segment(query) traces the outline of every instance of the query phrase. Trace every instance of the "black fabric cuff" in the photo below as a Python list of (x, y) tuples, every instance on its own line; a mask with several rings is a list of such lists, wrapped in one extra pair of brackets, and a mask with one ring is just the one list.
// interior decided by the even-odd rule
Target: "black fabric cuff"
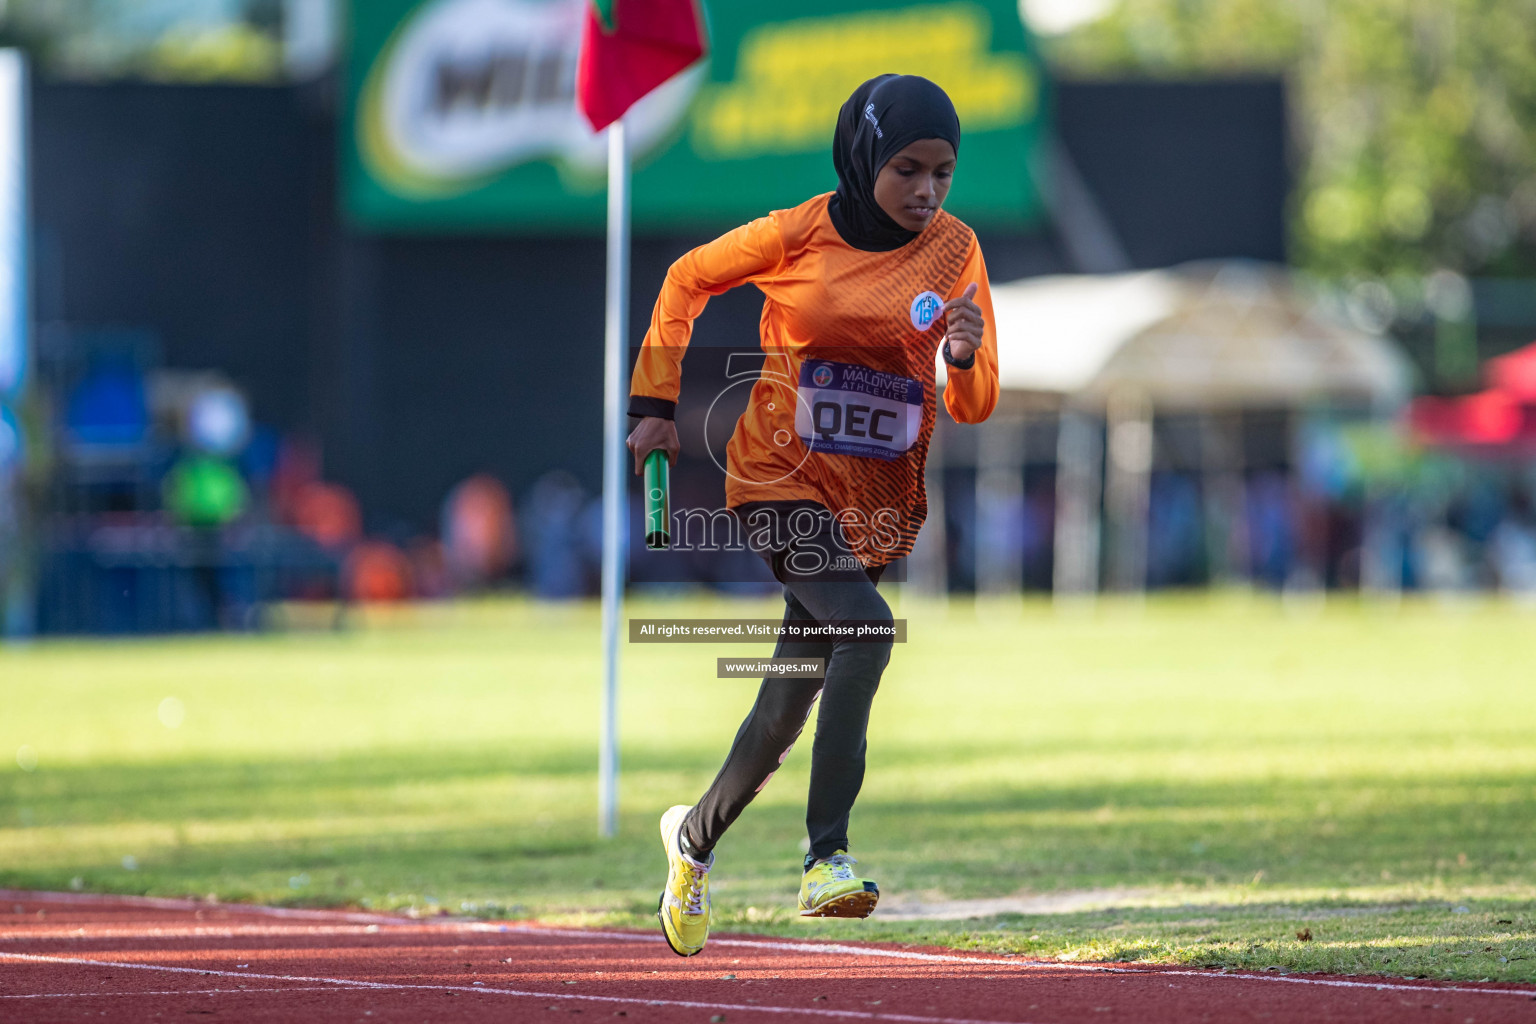
[(628, 415), (632, 417), (657, 417), (671, 420), (675, 418), (676, 402), (654, 397), (638, 395), (629, 396)]
[(966, 370), (970, 369), (974, 366), (976, 358), (975, 350), (964, 360), (958, 360), (952, 357), (949, 341), (946, 339), (942, 347), (942, 352), (944, 360), (948, 365), (957, 369)]

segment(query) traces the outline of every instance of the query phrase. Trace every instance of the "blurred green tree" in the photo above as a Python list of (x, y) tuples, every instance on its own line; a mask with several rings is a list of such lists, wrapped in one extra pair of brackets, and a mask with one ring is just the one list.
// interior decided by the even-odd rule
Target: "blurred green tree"
[(0, 44), (25, 48), (45, 73), (58, 77), (81, 78), (141, 77), (186, 81), (271, 81), (283, 76), (281, 0), (0, 0)]
[(1536, 0), (1119, 0), (1104, 16), (1042, 42), (1057, 71), (1066, 76), (1139, 75), (1176, 78), (1261, 73), (1283, 74), (1292, 87), (1294, 137), (1300, 164), (1291, 220), (1293, 261), (1327, 276), (1418, 274), (1439, 267), (1482, 276), (1536, 274)]

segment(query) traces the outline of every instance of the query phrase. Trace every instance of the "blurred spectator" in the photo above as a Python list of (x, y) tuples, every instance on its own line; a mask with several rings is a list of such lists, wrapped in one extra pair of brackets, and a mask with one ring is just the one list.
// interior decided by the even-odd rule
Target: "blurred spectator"
[(1030, 482), (1026, 488), (1024, 559), (1026, 586), (1033, 589), (1049, 589), (1052, 578), (1054, 554), (1054, 527), (1056, 516), (1056, 491), (1053, 473), (1051, 480)]
[(451, 596), (455, 590), (447, 567), (444, 545), (433, 537), (417, 537), (408, 546), (407, 553), (410, 563), (416, 596), (424, 598), (439, 598)]
[(1296, 545), (1293, 499), (1289, 477), (1282, 473), (1263, 473), (1254, 477), (1248, 484), (1248, 525), (1252, 560), (1251, 571), (1254, 578), (1273, 588), (1283, 587), (1288, 580), (1294, 558)]
[(195, 584), (208, 610), (204, 621), (216, 628), (232, 628), (237, 625), (230, 600), (231, 588), (225, 585), (224, 529), (244, 512), (249, 496), (245, 483), (236, 469), (226, 459), (197, 451), (184, 456), (175, 463), (164, 481), (164, 503), (171, 520), (187, 529), (187, 549), (185, 554)]
[(1431, 524), (1417, 530), (1411, 540), (1414, 572), (1413, 581), (1422, 589), (1437, 592), (1452, 592), (1467, 589), (1473, 581), (1467, 540), (1443, 525)]
[(244, 397), (232, 387), (218, 386), (197, 390), (189, 396), (180, 428), (188, 451), (173, 465), (162, 484), (164, 505), (173, 522), (187, 528), (189, 549), (186, 554), (194, 579), (206, 602), (214, 628), (230, 628), (235, 625), (230, 606), (231, 587), (225, 584), (225, 528), (245, 513), (250, 495), (245, 481), (231, 460), (243, 449), (250, 435), (250, 420)]
[(442, 516), (442, 553), (449, 580), (456, 589), (478, 589), (486, 586), (503, 576), (515, 561), (518, 553), (512, 502), (504, 486), (489, 474), (477, 474), (458, 484), (449, 494), (444, 504)]
[(552, 470), (541, 476), (532, 489), (526, 504), (527, 563), (528, 581), (535, 595), (544, 598), (569, 598), (581, 596), (587, 592), (586, 549), (582, 520), (585, 496), (575, 477), (562, 470)]
[(269, 509), (278, 460), (282, 449), (282, 440), (277, 431), (269, 427), (257, 424), (253, 426), (250, 440), (240, 458), (239, 466), (250, 486), (254, 497), (261, 501), (263, 510)]
[(0, 640), (31, 634), (33, 626), (27, 593), (23, 542), (26, 535), (23, 463), (24, 443), (18, 418), (0, 401)]
[(385, 541), (369, 540), (356, 545), (348, 557), (344, 572), (347, 591), (354, 600), (371, 603), (404, 601), (414, 595), (411, 561), (398, 547)]
[[(576, 529), (579, 556), (582, 564), (584, 577), (583, 588), (589, 593), (594, 592), (600, 584), (600, 574), (603, 550), (604, 522), (603, 499), (600, 494), (587, 500), (577, 518)], [(637, 518), (626, 521), (638, 522)]]
[(1532, 517), (1532, 499), (1517, 488), (1512, 495), (1506, 516), (1493, 531), (1487, 543), (1486, 556), (1495, 581), (1501, 590), (1536, 600), (1536, 517)]
[(1147, 582), (1152, 587), (1192, 585), (1202, 581), (1205, 557), (1201, 497), (1198, 482), (1189, 475), (1174, 473), (1158, 473), (1153, 476), (1149, 498)]
[(134, 444), (144, 441), (151, 423), (143, 373), (131, 358), (123, 355), (99, 355), (91, 364), (69, 395), (65, 414), (65, 432), (70, 439), (78, 443), (95, 445)]
[(230, 457), (244, 449), (251, 435), (251, 422), (246, 402), (240, 392), (229, 386), (215, 386), (199, 390), (188, 402), (185, 413), (184, 433), (188, 442), (200, 451), (223, 457)]
[(321, 480), (321, 453), (319, 445), (308, 439), (288, 437), (282, 440), (276, 454), (271, 483), (271, 498), (274, 510), (284, 521), (293, 521), (292, 511), (297, 503), (300, 492), (307, 486)]
[(362, 534), (362, 519), (359, 504), (350, 490), (341, 485), (316, 481), (305, 484), (298, 489), (288, 510), (288, 517), (295, 528), (321, 546), (333, 549), (343, 547), (357, 540)]
[(194, 453), (183, 457), (174, 464), (165, 481), (164, 494), (166, 508), (176, 524), (196, 528), (220, 528), (235, 520), (245, 509), (250, 496), (240, 473), (229, 462), (214, 455)]

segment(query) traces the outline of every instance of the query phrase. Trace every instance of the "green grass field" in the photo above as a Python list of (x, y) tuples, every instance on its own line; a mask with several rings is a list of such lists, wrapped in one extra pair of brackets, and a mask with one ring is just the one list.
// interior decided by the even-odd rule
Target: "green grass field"
[[(873, 712), (869, 776), (854, 819), (855, 852), (885, 893), (886, 905), (1056, 894), (1064, 910), (938, 921), (809, 922), (794, 918), (810, 743), (805, 741), (719, 849), (713, 887), (719, 928), (792, 935), (912, 940), (1085, 960), (1101, 958), (1472, 979), (1536, 980), (1536, 609), (1492, 602), (1286, 607), (1265, 597), (1175, 597), (1062, 612), (1040, 602), (930, 605), (895, 597), (912, 639), (897, 650)], [(115, 642), (48, 643), (0, 649), (0, 886), (196, 896), (308, 905), (351, 905), (643, 926), (651, 924), (662, 864), (653, 825), (665, 806), (694, 799), (711, 778), (755, 687), (712, 678), (717, 655), (767, 653), (764, 646), (647, 645), (624, 650), (622, 834), (612, 842), (596, 839), (597, 608), (499, 601), (377, 614), (347, 632)], [(632, 600), (631, 615), (776, 615), (769, 602)]]

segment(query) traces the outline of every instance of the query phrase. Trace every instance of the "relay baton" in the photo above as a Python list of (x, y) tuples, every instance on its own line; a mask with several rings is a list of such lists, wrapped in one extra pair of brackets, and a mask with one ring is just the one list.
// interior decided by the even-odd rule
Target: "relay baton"
[(645, 513), (645, 542), (648, 549), (659, 550), (670, 547), (670, 531), (669, 462), (666, 452), (656, 448), (648, 454), (644, 463)]

